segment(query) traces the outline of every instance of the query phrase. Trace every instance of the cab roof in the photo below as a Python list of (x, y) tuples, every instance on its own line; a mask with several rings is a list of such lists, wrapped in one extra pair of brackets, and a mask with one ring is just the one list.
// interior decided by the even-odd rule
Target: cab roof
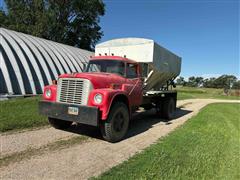
[(129, 63), (138, 63), (135, 61), (124, 57), (118, 56), (94, 56), (90, 57), (90, 60), (114, 60), (125, 61)]

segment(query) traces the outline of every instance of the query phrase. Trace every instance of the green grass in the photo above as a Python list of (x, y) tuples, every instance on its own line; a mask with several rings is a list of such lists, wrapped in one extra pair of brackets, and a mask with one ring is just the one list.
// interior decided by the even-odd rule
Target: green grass
[(113, 168), (98, 178), (101, 179), (180, 179), (240, 179), (240, 139), (239, 135), (240, 129), (239, 125), (240, 119), (240, 104), (211, 104), (206, 107), (196, 116), (191, 119), (183, 126), (179, 128), (168, 136), (162, 139), (142, 152), (129, 159), (129, 160)]
[[(206, 88), (202, 88), (186, 87), (177, 87), (178, 95), (178, 100), (188, 99), (203, 98), (223, 99), (230, 99), (228, 100), (235, 99), (240, 99), (240, 96), (228, 96), (223, 94), (223, 89)], [(233, 89), (232, 91), (234, 91)]]
[(21, 129), (37, 127), (47, 125), (48, 123), (47, 118), (44, 116), (39, 115), (38, 110), (38, 102), (40, 99), (40, 97), (30, 97), (28, 98), (18, 98), (6, 101), (0, 101), (0, 132), (3, 132), (11, 130), (17, 130)]

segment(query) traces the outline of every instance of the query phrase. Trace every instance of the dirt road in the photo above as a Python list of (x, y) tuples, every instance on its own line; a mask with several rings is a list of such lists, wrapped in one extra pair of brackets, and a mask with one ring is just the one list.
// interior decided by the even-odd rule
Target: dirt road
[(136, 153), (142, 150), (155, 142), (161, 137), (166, 135), (185, 122), (190, 118), (198, 113), (200, 109), (210, 103), (221, 102), (236, 102), (240, 103), (240, 101), (217, 100), (211, 99), (195, 99), (191, 100), (186, 100), (178, 101), (178, 108), (175, 119), (167, 123), (156, 117), (152, 111), (145, 112), (135, 116), (132, 122), (131, 121), (129, 132), (125, 140), (114, 144), (109, 143), (102, 140), (99, 132), (94, 128), (86, 126), (74, 126), (67, 131), (71, 132), (56, 130), (52, 128), (47, 128), (19, 133), (13, 134), (1, 134), (1, 157), (8, 156), (12, 154), (24, 151), (30, 148), (37, 148), (62, 139), (70, 139), (77, 136), (86, 135), (90, 137), (88, 140), (80, 144), (76, 144), (70, 147), (32, 156), (24, 159), (19, 162), (13, 162), (5, 166), (0, 167), (0, 178), (5, 179), (78, 179), (86, 179), (93, 176), (96, 176), (127, 159)]

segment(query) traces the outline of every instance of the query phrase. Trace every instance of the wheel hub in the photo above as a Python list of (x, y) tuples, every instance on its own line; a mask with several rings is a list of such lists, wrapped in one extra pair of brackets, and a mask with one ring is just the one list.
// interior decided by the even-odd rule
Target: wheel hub
[(123, 129), (124, 123), (124, 117), (122, 113), (120, 112), (118, 112), (115, 117), (114, 119), (114, 123), (113, 126), (115, 131), (119, 132)]

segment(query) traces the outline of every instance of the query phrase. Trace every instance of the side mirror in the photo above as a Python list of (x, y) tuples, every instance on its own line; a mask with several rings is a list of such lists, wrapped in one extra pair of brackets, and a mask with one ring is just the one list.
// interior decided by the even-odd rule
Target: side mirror
[(85, 63), (83, 63), (83, 72), (87, 71), (86, 70), (86, 66), (87, 67)]

